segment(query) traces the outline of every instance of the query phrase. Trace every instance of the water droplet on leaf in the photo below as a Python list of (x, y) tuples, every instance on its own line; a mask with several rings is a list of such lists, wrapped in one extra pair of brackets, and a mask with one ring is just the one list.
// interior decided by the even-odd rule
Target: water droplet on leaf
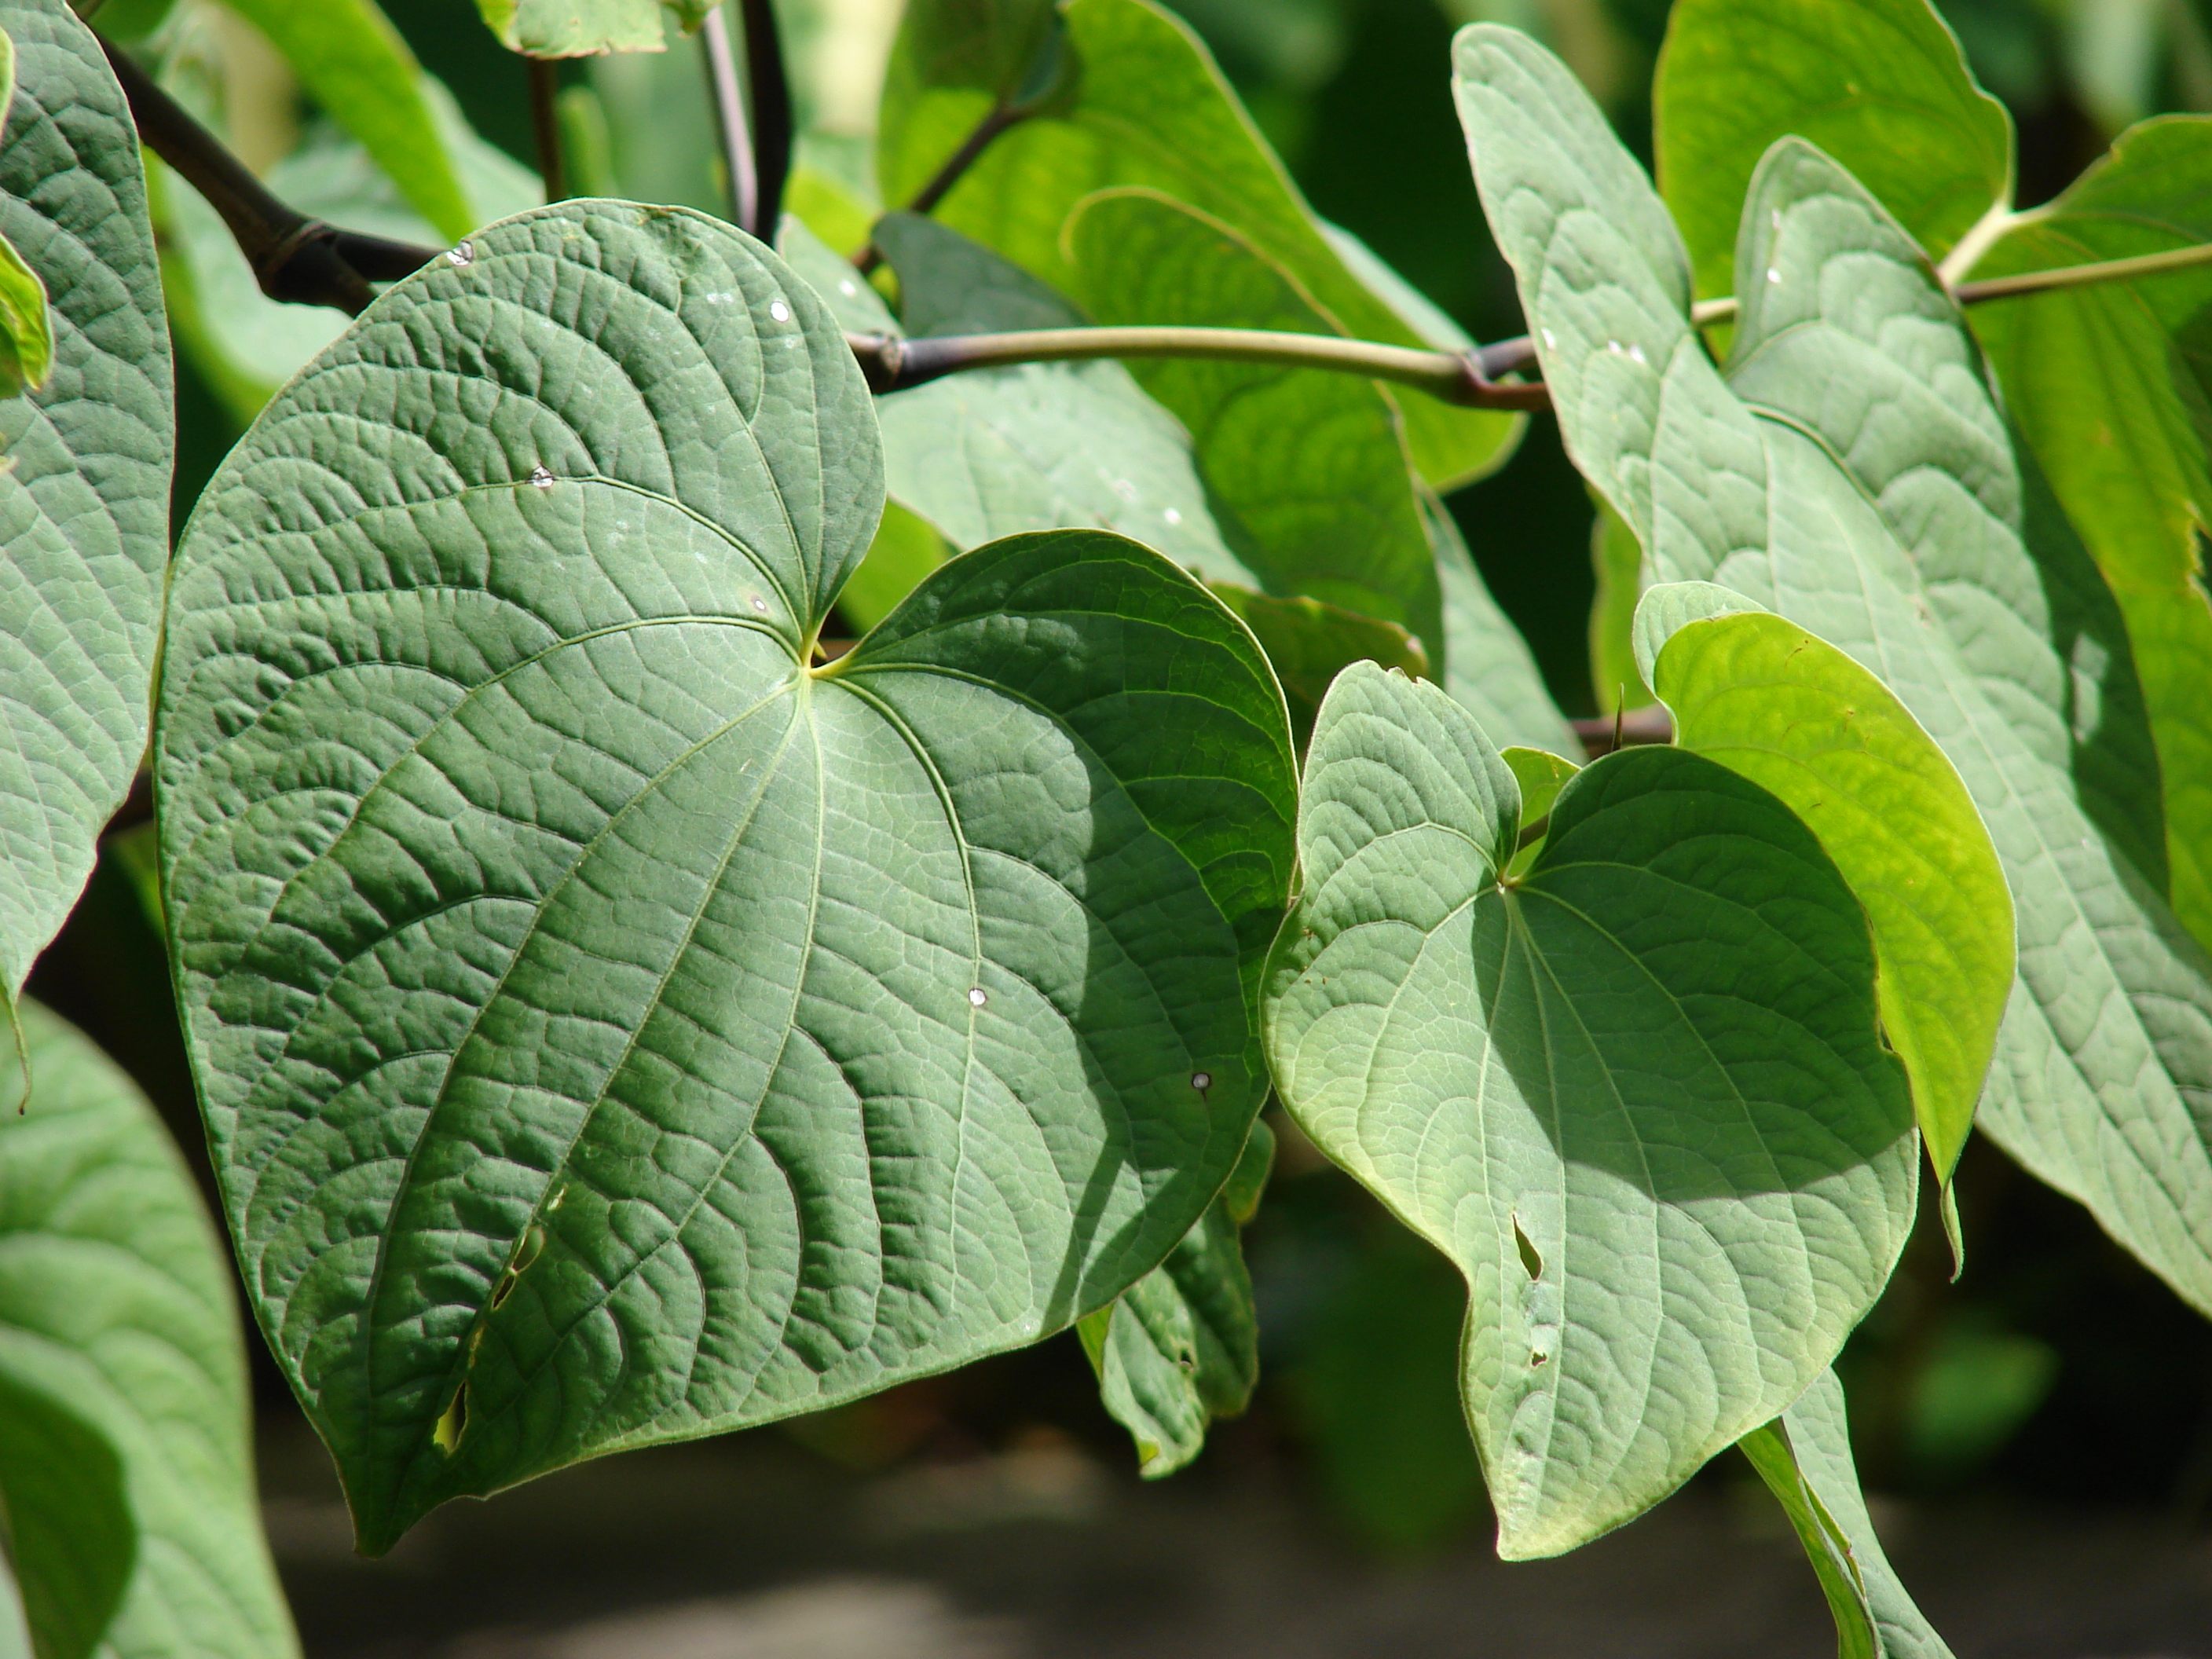
[(771, 302), (769, 312), (773, 319), (780, 323), (789, 321), (792, 314), (789, 307), (781, 299)]
[(968, 1000), (972, 1007), (981, 1008), (988, 1003), (988, 994), (981, 988), (971, 988), (968, 994)]
[(457, 268), (465, 268), (472, 264), (475, 258), (475, 252), (472, 242), (467, 240), (463, 240), (447, 251), (446, 257), (450, 264)]
[(537, 488), (542, 489), (550, 489), (556, 482), (554, 475), (541, 464), (533, 466), (529, 476), (529, 482)]
[(1209, 1073), (1200, 1071), (1193, 1073), (1190, 1079), (1192, 1087), (1195, 1090), (1202, 1092), (1210, 1088), (1212, 1079)]

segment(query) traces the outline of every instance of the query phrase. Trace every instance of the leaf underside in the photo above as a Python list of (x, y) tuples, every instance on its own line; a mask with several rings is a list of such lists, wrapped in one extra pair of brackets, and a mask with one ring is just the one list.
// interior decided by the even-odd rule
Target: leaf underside
[(343, 1474), (364, 1547), (380, 1550), (428, 1508), (596, 1454), (805, 1412), (1038, 1338), (1104, 1304), (1167, 1255), (1228, 1176), (1265, 1090), (1248, 1010), (1286, 883), (1294, 770), (1281, 696), (1250, 637), (1194, 580), (1137, 544), (1097, 531), (1013, 538), (945, 564), (848, 655), (810, 668), (813, 637), (876, 526), (883, 461), (866, 386), (823, 302), (760, 245), (701, 215), (599, 202), (525, 214), (474, 238), (474, 257), (400, 283), (278, 398), (209, 489), (179, 556), (156, 750), (172, 947), (211, 1139), (253, 1307)]

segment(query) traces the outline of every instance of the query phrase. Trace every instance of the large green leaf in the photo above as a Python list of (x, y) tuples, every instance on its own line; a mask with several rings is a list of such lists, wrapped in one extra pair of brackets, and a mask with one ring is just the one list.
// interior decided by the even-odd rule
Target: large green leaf
[(0, 27), (13, 40), (20, 82), (0, 143), (0, 235), (41, 276), (52, 295), (53, 370), (40, 391), (0, 402), (0, 997), (12, 998), (73, 904), (93, 866), (97, 832), (125, 798), (146, 741), (148, 695), (167, 548), (167, 504), (173, 425), (169, 349), (134, 125), (96, 41), (60, 0), (0, 0)]
[[(951, 375), (879, 401), (890, 496), (933, 525), (962, 550), (1017, 532), (1057, 527), (1104, 527), (1131, 536), (1207, 577), (1249, 583), (1253, 575), (1223, 542), (1193, 456), (1191, 437), (1116, 362), (1030, 364)], [(875, 239), (899, 276), (904, 332), (918, 336), (1079, 326), (1085, 319), (1065, 300), (1002, 258), (935, 222), (899, 213), (879, 222)]]
[(1688, 323), (1687, 259), (1648, 181), (1563, 65), (1511, 32), (1477, 27), (1457, 43), (1460, 98), (1485, 201), (1516, 276), (1570, 453), (1635, 530), (1662, 580), (1717, 580), (1845, 650), (1886, 684), (1959, 769), (2002, 860), (2016, 908), (2020, 970), (1978, 1121), (2039, 1175), (2083, 1200), (2105, 1226), (2199, 1307), (2212, 1309), (2212, 1215), (2192, 1198), (2212, 1177), (2212, 965), (2141, 874), (2157, 811), (2156, 773), (2118, 607), (2024, 477), (1962, 321), (1911, 241), (1848, 176), (1811, 147), (1785, 140), (1764, 163), (1746, 212), (1737, 266), (1743, 304), (1726, 380), (1715, 370)]
[[(1418, 500), (1396, 400), (1374, 383), (1340, 374), (1245, 362), (1190, 359), (1134, 362), (1135, 380), (1188, 429), (1206, 489), (1235, 555), (1266, 592), (1310, 596), (1408, 627), (1426, 644), (1443, 641), (1440, 578)], [(1321, 315), (1288, 270), (1228, 224), (1153, 191), (1121, 190), (1090, 198), (1067, 230), (1071, 289), (1097, 322), (1315, 331)]]
[(448, 240), (457, 240), (478, 223), (457, 162), (445, 144), (428, 91), (429, 82), (406, 44), (373, 0), (228, 0), (233, 8), (267, 37), (323, 109), (360, 143), (417, 213)]
[(1824, 1373), (1782, 1417), (1745, 1441), (1744, 1449), (1800, 1532), (1837, 1618), (1843, 1653), (1876, 1651), (1883, 1659), (1952, 1659), (1951, 1651), (1915, 1604), (1882, 1551), (1861, 1490), (1852, 1455), (1843, 1390), (1832, 1370)]
[(19, 1010), (35, 1091), (25, 1114), (0, 1114), (0, 1504), (33, 1645), (40, 1659), (216, 1655), (269, 1659), (298, 1651), (261, 1531), (251, 1462), (246, 1367), (228, 1260), (183, 1163), (148, 1103), (120, 1070), (70, 1025), (27, 1001)]
[(1229, 1176), (1266, 1086), (1247, 1010), (1287, 881), (1293, 758), (1280, 694), (1249, 635), (1190, 577), (1139, 545), (1097, 531), (1013, 538), (945, 564), (851, 653), (809, 666), (830, 603), (867, 545), (883, 501), (880, 445), (860, 373), (823, 302), (758, 243), (690, 210), (578, 202), (514, 218), (389, 293), (279, 397), (210, 486), (181, 550), (172, 597), (156, 765), (171, 941), (193, 1060), (252, 1305), (341, 1471), (364, 1547), (379, 1550), (430, 1506), (602, 1452), (801, 1413), (1036, 1339), (1104, 1304), (1164, 1259)]
[(1243, 1261), (1238, 1235), (1256, 1212), (1272, 1163), (1274, 1137), (1263, 1121), (1257, 1122), (1226, 1188), (1166, 1260), (1107, 1308), (1086, 1317), (1079, 1326), (1082, 1340), (1099, 1379), (1103, 1402), (1135, 1441), (1142, 1475), (1160, 1478), (1183, 1468), (1199, 1455), (1211, 1422), (1241, 1413), (1248, 1406), (1258, 1376), (1258, 1328), (1250, 1279)]
[(1911, 1224), (1917, 1161), (1905, 1077), (1876, 1035), (1874, 960), (1860, 907), (1811, 832), (1774, 796), (1712, 761), (1668, 747), (1626, 749), (1583, 769), (1557, 794), (1542, 851), (1526, 876), (1504, 879), (1523, 817), (1515, 777), (1466, 711), (1438, 689), (1356, 665), (1330, 690), (1310, 750), (1297, 830), (1304, 886), (1272, 957), (1263, 1021), (1271, 1068), (1285, 1103), (1314, 1141), (1453, 1261), (1470, 1288), (1462, 1384), (1509, 1559), (1557, 1554), (1638, 1515), (1722, 1449), (1780, 1413), (1825, 1367), (1886, 1282)]
[[(2083, 287), (1976, 307), (1973, 325), (2002, 382), (2006, 404), (2121, 605), (2150, 713), (2161, 767), (2172, 904), (2201, 939), (2212, 944), (2212, 616), (2202, 576), (2199, 539), (2212, 526), (2212, 270), (2197, 270), (2136, 283)], [(1975, 269), (1985, 276), (2136, 255), (2212, 241), (2212, 118), (2174, 118), (2151, 122), (2122, 137), (2107, 156), (2055, 201), (2017, 219)]]
[(1792, 134), (1817, 143), (1864, 184), (1933, 256), (1942, 256), (1986, 215), (2011, 200), (2014, 134), (2003, 105), (1975, 85), (1956, 39), (1929, 0), (1680, 0), (1672, 9), (1654, 92), (1654, 128), (1660, 185), (1690, 252), (1700, 295), (1729, 294), (1739, 217), (1756, 163), (1776, 140)]
[(515, 51), (544, 58), (639, 52), (657, 52), (665, 48), (664, 19), (670, 15), (685, 29), (695, 28), (720, 0), (477, 0), (478, 10), (506, 46)]
[(1852, 658), (1800, 627), (1719, 589), (1691, 584), (1655, 586), (1638, 606), (1638, 641), (1640, 669), (1673, 715), (1677, 742), (1756, 781), (1788, 804), (1819, 837), (1868, 914), (1879, 969), (1878, 1000), (1886, 1037), (1907, 1069), (1917, 1120), (1936, 1176), (1947, 1186), (1970, 1128), (2015, 975), (2014, 908), (1998, 855), (1956, 769), (1886, 685)]
[[(1062, 291), (1079, 293), (1061, 229), (1079, 201), (1104, 187), (1157, 189), (1221, 222), (1284, 269), (1321, 312), (1325, 331), (1419, 346), (1422, 335), (1353, 271), (1267, 146), (1200, 41), (1183, 24), (1147, 0), (1071, 0), (1061, 10), (1065, 51), (1077, 66), (1072, 88), (993, 140), (943, 201), (937, 216)], [(878, 166), (886, 202), (903, 205), (954, 155), (1000, 96), (1009, 69), (1037, 39), (1039, 7), (964, 0), (913, 0), (895, 52), (881, 114)], [(1424, 476), (1442, 489), (1466, 481), (1499, 462), (1518, 427), (1512, 416), (1459, 409), (1414, 394), (1407, 399), (1407, 441)]]

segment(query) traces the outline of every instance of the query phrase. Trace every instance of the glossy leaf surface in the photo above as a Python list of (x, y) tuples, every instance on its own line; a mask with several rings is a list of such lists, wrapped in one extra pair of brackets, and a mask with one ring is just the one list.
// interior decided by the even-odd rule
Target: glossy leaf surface
[(93, 868), (97, 833), (124, 799), (143, 750), (167, 535), (173, 419), (169, 350), (135, 129), (96, 41), (60, 0), (0, 0), (0, 27), (14, 42), (18, 82), (0, 144), (0, 232), (52, 293), (52, 371), (40, 391), (0, 403), (0, 998), (16, 994), (33, 959), (57, 932)]
[(336, 1453), (365, 1547), (381, 1549), (425, 1510), (595, 1454), (809, 1411), (1041, 1337), (1103, 1305), (1163, 1260), (1227, 1179), (1265, 1089), (1248, 1011), (1286, 885), (1294, 771), (1280, 694), (1249, 635), (1190, 577), (1138, 545), (1097, 531), (1012, 538), (945, 565), (851, 653), (811, 667), (814, 637), (878, 520), (883, 462), (866, 389), (832, 316), (780, 259), (705, 215), (600, 202), (526, 214), (392, 290), (277, 400), (210, 488), (185, 543), (173, 592), (157, 759), (169, 924), (192, 1054), (252, 1300), (309, 1413)]
[(40, 1659), (170, 1659), (217, 1653), (242, 1659), (280, 1659), (298, 1650), (262, 1533), (248, 1436), (246, 1372), (228, 1257), (179, 1155), (137, 1086), (81, 1032), (28, 1001), (19, 1007), (35, 1091), (25, 1114), (0, 1113), (0, 1501), (33, 1650)]
[(1466, 712), (1437, 689), (1357, 665), (1332, 688), (1310, 750), (1297, 836), (1304, 885), (1271, 958), (1264, 1026), (1277, 1090), (1306, 1133), (1460, 1268), (1471, 1293), (1462, 1382), (1509, 1559), (1557, 1554), (1631, 1518), (1668, 1493), (1708, 1458), (1784, 1408), (1826, 1365), (1888, 1278), (1912, 1215), (1917, 1153), (1904, 1075), (1876, 1036), (1873, 958), (1859, 906), (1814, 838), (1778, 799), (1710, 760), (1669, 748), (1627, 749), (1585, 767), (1557, 795), (1542, 851), (1525, 877), (1503, 880), (1523, 817), (1515, 776)]

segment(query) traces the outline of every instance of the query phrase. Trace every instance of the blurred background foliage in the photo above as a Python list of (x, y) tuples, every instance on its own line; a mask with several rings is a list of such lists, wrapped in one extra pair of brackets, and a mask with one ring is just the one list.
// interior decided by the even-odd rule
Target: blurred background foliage
[[(2086, 1215), (1977, 1142), (1958, 1178), (1971, 1260), (1959, 1284), (1930, 1213), (1884, 1301), (1842, 1363), (1869, 1484), (1909, 1496), (2016, 1496), (2160, 1509), (2198, 1527), (2212, 1508), (2212, 1329), (2099, 1234)], [(1448, 41), (1457, 25), (1486, 18), (1530, 30), (1569, 60), (1638, 151), (1650, 155), (1650, 76), (1665, 32), (1668, 0), (1182, 0), (1179, 9), (1206, 40), (1317, 211), (1354, 232), (1481, 340), (1521, 331), (1509, 278), (1485, 233), (1447, 87)], [(1187, 1480), (1223, 1480), (1255, 1459), (1285, 1463), (1348, 1537), (1379, 1553), (1421, 1553), (1487, 1526), (1480, 1476), (1453, 1386), (1463, 1293), (1448, 1268), (1324, 1163), (1277, 1114), (1278, 1175), (1247, 1243), (1261, 1310), (1263, 1381), (1252, 1413), (1219, 1429)], [(2021, 134), (2022, 206), (2054, 194), (2130, 122), (2160, 110), (2212, 110), (2212, 0), (1943, 0), (1977, 74), (2009, 105)], [(421, 240), (444, 240), (404, 189), (313, 99), (249, 20), (268, 0), (106, 0), (99, 27), (132, 48), (289, 201), (340, 224)], [(262, 402), (343, 320), (334, 313), (269, 304), (205, 205), (155, 167), (155, 210), (179, 351), (178, 521)], [(1115, 1467), (1131, 1462), (1073, 1335), (778, 1431), (845, 1468), (963, 1457), (1045, 1439), (1081, 1446)], [(1498, 599), (1526, 634), (1562, 708), (1588, 714), (1605, 702), (1589, 661), (1594, 514), (1547, 417), (1534, 420), (1510, 463), (1449, 502)], [(145, 1082), (189, 1149), (202, 1145), (162, 969), (141, 836), (114, 838), (92, 890), (31, 988), (83, 1025)], [(667, 53), (562, 62), (559, 113), (573, 188), (723, 210), (723, 183), (697, 51), (681, 40)], [(874, 109), (900, 0), (780, 0), (802, 132), (794, 207), (836, 246), (855, 246), (866, 231)], [(476, 222), (540, 199), (526, 72), (459, 0), (384, 0), (384, 9), (429, 77), (425, 91)], [(275, 1419), (295, 1408), (258, 1349), (260, 1409)], [(1705, 1478), (1747, 1480), (1733, 1458)]]

